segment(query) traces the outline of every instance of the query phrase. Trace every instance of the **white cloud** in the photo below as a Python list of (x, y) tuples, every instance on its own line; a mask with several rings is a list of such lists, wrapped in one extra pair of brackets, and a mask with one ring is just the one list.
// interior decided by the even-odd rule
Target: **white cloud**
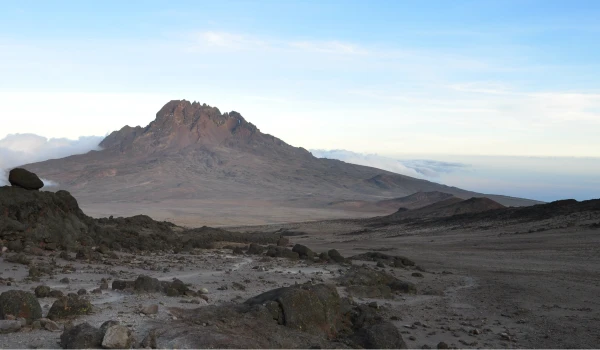
[[(22, 165), (52, 159), (62, 158), (70, 155), (87, 153), (92, 150), (99, 150), (99, 144), (103, 138), (95, 136), (85, 137), (80, 137), (76, 140), (72, 140), (64, 138), (54, 138), (48, 139), (42, 136), (31, 134), (11, 134), (0, 140), (0, 185), (8, 185), (7, 173), (10, 169)], [(51, 180), (43, 179), (45, 186), (57, 186), (57, 184)]]
[(409, 176), (420, 178), (436, 178), (441, 175), (463, 170), (468, 167), (468, 165), (456, 162), (447, 162), (434, 160), (418, 159), (397, 159), (381, 156), (377, 154), (366, 154), (343, 150), (311, 150), (310, 152), (316, 157), (320, 158), (337, 159), (349, 163), (373, 167)]

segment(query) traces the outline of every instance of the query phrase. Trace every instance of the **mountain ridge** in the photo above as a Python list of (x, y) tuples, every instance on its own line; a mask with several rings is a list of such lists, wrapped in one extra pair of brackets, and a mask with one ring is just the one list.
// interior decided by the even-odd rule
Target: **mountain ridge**
[[(270, 134), (265, 134), (235, 111), (222, 114), (216, 107), (184, 100), (173, 100), (164, 105), (156, 114), (156, 118), (145, 127), (126, 126), (108, 135), (100, 144), (103, 150), (26, 165), (27, 169), (60, 184), (59, 189), (65, 189), (77, 196), (85, 209), (93, 215), (111, 215), (110, 211), (119, 208), (118, 203), (128, 203), (130, 207), (122, 206), (132, 214), (144, 214), (176, 221), (179, 215), (196, 216), (217, 214), (224, 223), (237, 215), (255, 220), (284, 221), (302, 220), (313, 217), (317, 219), (351, 216), (353, 212), (343, 209), (328, 208), (328, 203), (341, 200), (357, 200), (376, 201), (406, 196), (418, 192), (440, 191), (464, 198), (487, 196), (498, 199), (506, 205), (530, 205), (540, 202), (523, 199), (481, 194), (375, 168), (351, 164), (336, 160), (316, 158), (304, 148), (292, 146)], [(397, 210), (381, 207), (380, 215)], [(185, 206), (176, 202), (189, 201)]]

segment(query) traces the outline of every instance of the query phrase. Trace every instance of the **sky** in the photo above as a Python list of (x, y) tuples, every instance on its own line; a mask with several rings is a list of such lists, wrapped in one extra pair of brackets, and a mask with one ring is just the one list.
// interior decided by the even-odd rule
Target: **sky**
[[(589, 176), (600, 158), (600, 44), (600, 1), (507, 0), (439, 1), (293, 1), (146, 1), (18, 1), (0, 3), (0, 140), (15, 134), (34, 134), (47, 139), (80, 141), (80, 137), (103, 136), (126, 125), (147, 125), (162, 106), (171, 99), (185, 99), (217, 106), (222, 112), (236, 110), (262, 130), (293, 145), (315, 150), (340, 150), (398, 160), (444, 160), (459, 156), (461, 163), (480, 164), (485, 155), (515, 171), (538, 173), (532, 162), (512, 162), (507, 159), (544, 159), (545, 175), (557, 176), (574, 160)], [(597, 191), (596, 183), (586, 188)]]

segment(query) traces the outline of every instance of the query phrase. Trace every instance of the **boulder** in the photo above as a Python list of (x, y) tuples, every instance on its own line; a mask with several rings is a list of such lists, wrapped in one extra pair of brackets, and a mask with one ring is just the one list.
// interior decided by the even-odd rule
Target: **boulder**
[(102, 340), (102, 347), (109, 349), (125, 349), (130, 348), (133, 342), (133, 339), (131, 330), (125, 326), (121, 325), (113, 325), (107, 329)]
[(293, 260), (297, 260), (299, 258), (299, 254), (287, 248), (270, 245), (267, 250), (266, 255), (270, 257), (280, 257), (289, 259)]
[[(115, 279), (112, 283), (112, 289), (115, 290), (124, 290), (128, 288), (133, 288), (134, 286), (134, 281), (116, 280)], [(102, 284), (100, 288), (103, 289), (102, 286), (103, 288)]]
[(258, 255), (262, 254), (265, 250), (265, 248), (255, 243), (251, 243), (248, 248), (247, 253), (253, 255)]
[(7, 315), (12, 315), (18, 318), (25, 318), (29, 324), (33, 321), (42, 317), (42, 310), (40, 305), (34, 294), (30, 292), (18, 290), (11, 290), (0, 294), (0, 319), (5, 319)]
[(19, 331), (21, 329), (22, 325), (21, 321), (17, 320), (0, 320), (0, 334), (10, 333)]
[(45, 298), (49, 296), (51, 290), (50, 287), (44, 285), (40, 285), (35, 288), (35, 293), (36, 297), (41, 298)]
[[(160, 292), (163, 288), (160, 281), (158, 279), (154, 278), (145, 275), (141, 275), (134, 281), (134, 290), (137, 292)], [(114, 288), (114, 282), (113, 285)]]
[(46, 318), (43, 318), (39, 320), (39, 321), (42, 327), (47, 330), (53, 332), (57, 332), (61, 330), (61, 327), (55, 322)]
[(13, 168), (9, 173), (9, 181), (12, 186), (20, 187), (29, 190), (38, 190), (44, 186), (42, 180), (35, 174), (25, 169), (21, 168)]
[(54, 302), (49, 311), (47, 317), (52, 320), (64, 319), (82, 315), (90, 314), (93, 308), (89, 300), (80, 297), (76, 294), (69, 294), (69, 296), (59, 298)]
[(51, 290), (48, 295), (48, 297), (55, 298), (60, 298), (64, 297), (64, 293), (62, 291), (58, 290)]
[(146, 315), (150, 315), (157, 314), (159, 308), (157, 304), (151, 304), (153, 305), (149, 305), (142, 308), (140, 312)]
[(156, 331), (157, 330), (153, 329), (149, 331), (148, 335), (144, 338), (140, 344), (140, 347), (148, 349), (148, 348), (152, 349), (156, 349), (157, 347), (157, 336)]
[(391, 322), (381, 322), (362, 329), (356, 334), (356, 340), (358, 344), (367, 349), (406, 349), (407, 346), (397, 328)]
[(285, 247), (289, 245), (290, 243), (289, 239), (284, 237), (282, 237), (278, 239), (277, 246)]
[(312, 259), (315, 255), (313, 251), (307, 247), (303, 245), (299, 244), (297, 244), (292, 248), (292, 252), (294, 252), (298, 253), (299, 257), (305, 259)]
[(99, 348), (102, 346), (103, 334), (99, 329), (92, 326), (88, 323), (83, 323), (65, 330), (60, 337), (60, 345), (65, 349), (82, 349)]
[[(282, 324), (288, 327), (313, 334), (323, 335), (331, 339), (336, 338), (340, 325), (340, 299), (335, 286), (322, 284), (316, 285), (311, 285), (308, 284), (289, 287), (284, 287), (272, 290), (259, 295), (247, 300), (244, 304), (251, 305), (262, 305), (273, 301), (277, 303), (281, 309), (284, 320), (278, 320)], [(274, 315), (276, 310), (269, 310)]]
[(343, 276), (339, 277), (338, 279), (342, 285), (347, 287), (354, 286), (388, 286), (392, 291), (396, 291), (406, 293), (416, 293), (416, 287), (413, 283), (402, 281), (391, 275), (383, 271), (379, 271), (366, 267), (353, 267), (346, 271)]
[(341, 263), (345, 262), (346, 259), (335, 249), (332, 249), (327, 252), (327, 254), (330, 259), (337, 263)]

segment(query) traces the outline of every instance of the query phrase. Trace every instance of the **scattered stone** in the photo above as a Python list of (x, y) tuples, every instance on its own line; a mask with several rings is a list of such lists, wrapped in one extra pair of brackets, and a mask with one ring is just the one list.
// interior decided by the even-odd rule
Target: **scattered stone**
[(298, 253), (299, 257), (303, 259), (308, 259), (312, 260), (315, 254), (312, 250), (305, 246), (300, 244), (296, 244), (292, 249), (292, 252)]
[(157, 342), (156, 338), (157, 338), (156, 334), (156, 330), (152, 329), (148, 334), (142, 341), (140, 344), (141, 349), (142, 348), (146, 348), (155, 349), (157, 348)]
[(421, 278), (425, 277), (424, 276), (422, 273), (418, 272), (413, 272), (411, 275), (411, 276)]
[(367, 267), (355, 266), (347, 270), (341, 277), (337, 278), (342, 285), (347, 287), (352, 286), (369, 286), (378, 288), (382, 294), (385, 293), (385, 289), (381, 289), (385, 286), (389, 287), (392, 292), (412, 293), (416, 293), (416, 286), (410, 282), (402, 281), (391, 275), (383, 271), (378, 271)]
[(243, 285), (237, 282), (232, 282), (232, 289), (234, 290), (245, 291), (246, 289), (247, 288)]
[(251, 255), (258, 255), (262, 254), (265, 250), (265, 248), (255, 243), (251, 243), (248, 248), (247, 253)]
[(277, 246), (283, 247), (287, 247), (290, 243), (289, 239), (284, 237), (281, 237), (277, 242)]
[(59, 258), (63, 259), (67, 261), (72, 261), (76, 260), (72, 257), (70, 255), (67, 251), (61, 251), (60, 255), (59, 253)]
[(81, 295), (85, 295), (87, 294), (87, 290), (85, 289), (79, 289), (77, 292), (78, 295), (83, 296)]
[(369, 252), (361, 254), (349, 258), (353, 260), (376, 261), (381, 261), (386, 262), (386, 265), (397, 267), (414, 266), (415, 262), (405, 257), (401, 256), (393, 256), (389, 255), (379, 252)]
[(33, 321), (42, 317), (42, 310), (40, 304), (33, 293), (19, 290), (11, 290), (0, 294), (0, 319), (5, 319), (7, 315), (12, 315), (18, 318), (22, 317), (26, 319), (29, 324)]
[[(18, 254), (12, 254), (5, 257), (4, 256), (4, 261), (14, 263), (25, 265), (29, 265), (32, 262), (31, 259), (24, 254), (20, 253), (16, 253)], [(21, 241), (12, 241), (15, 242), (19, 242), (19, 245)], [(9, 245), (9, 250), (10, 246), (12, 242), (10, 242)], [(11, 250), (16, 251), (12, 249), (11, 249)]]
[(105, 334), (102, 340), (102, 347), (110, 349), (125, 349), (130, 348), (133, 342), (132, 333), (130, 329), (124, 326), (120, 325), (113, 325), (107, 329)]
[(35, 174), (25, 169), (21, 168), (13, 168), (9, 173), (9, 181), (11, 185), (23, 188), (27, 190), (38, 190), (44, 186), (44, 185), (40, 178)]
[(235, 255), (244, 255), (244, 253), (242, 249), (243, 248), (238, 247), (234, 247), (236, 248), (233, 248), (232, 253)]
[(406, 349), (407, 346), (397, 328), (392, 323), (386, 322), (382, 322), (363, 329), (358, 334), (358, 343), (365, 348), (372, 349)]
[(283, 247), (279, 247), (274, 245), (270, 245), (267, 250), (266, 255), (269, 257), (277, 257), (286, 258), (292, 260), (296, 260), (299, 258), (299, 254), (287, 248)]
[(59, 281), (62, 283), (69, 284), (70, 282), (69, 278), (65, 277), (66, 278), (63, 278)]
[(146, 315), (150, 315), (157, 314), (158, 312), (158, 305), (154, 304), (150, 305), (149, 305), (141, 309), (141, 313), (142, 313)]
[(0, 320), (0, 334), (10, 333), (19, 331), (21, 329), (22, 325), (21, 321), (17, 320), (2, 320), (4, 319)]
[(109, 288), (108, 285), (108, 281), (104, 278), (102, 278), (100, 282), (100, 286), (99, 288), (103, 290), (107, 290)]
[[(128, 281), (118, 280), (114, 280), (112, 283), (112, 289), (115, 290), (124, 290), (129, 288), (133, 289), (134, 287), (134, 281)], [(102, 288), (102, 287), (103, 286), (99, 287)]]
[(35, 292), (36, 297), (40, 298), (44, 298), (48, 297), (51, 291), (50, 287), (43, 285), (41, 285), (36, 287)]
[(437, 349), (448, 349), (449, 347), (447, 343), (443, 342), (439, 342), (437, 345)]
[[(137, 292), (159, 292), (163, 289), (161, 284), (159, 280), (145, 275), (141, 275), (134, 281), (134, 290)], [(114, 288), (114, 281), (113, 283), (113, 290)]]
[(91, 314), (93, 308), (89, 300), (82, 298), (75, 294), (69, 294), (69, 296), (60, 298), (55, 301), (52, 305), (48, 313), (47, 319), (48, 318), (52, 320), (63, 319), (81, 315)]
[(60, 338), (60, 345), (65, 349), (82, 349), (99, 348), (102, 346), (103, 338), (103, 333), (98, 329), (92, 326), (88, 323), (83, 323), (66, 329), (61, 335)]
[(65, 294), (61, 291), (59, 290), (51, 290), (48, 295), (48, 297), (55, 298), (62, 298), (64, 295)]
[(61, 327), (55, 322), (51, 320), (44, 318), (43, 318), (39, 320), (41, 324), (44, 328), (45, 329), (52, 332), (56, 332), (61, 331)]
[(330, 259), (337, 263), (342, 263), (346, 261), (346, 260), (336, 249), (332, 249), (327, 252), (327, 254)]

